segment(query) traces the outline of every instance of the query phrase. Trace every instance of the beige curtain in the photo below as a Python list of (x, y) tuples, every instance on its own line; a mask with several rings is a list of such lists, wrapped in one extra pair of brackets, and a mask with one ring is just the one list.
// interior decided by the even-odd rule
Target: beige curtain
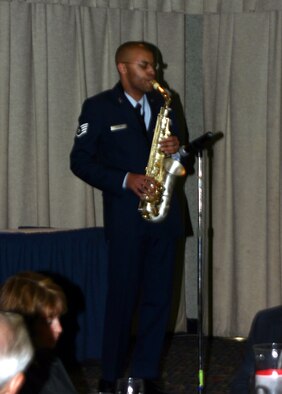
[[(0, 228), (13, 228), (22, 225), (64, 227), (73, 227), (98, 226), (103, 224), (101, 194), (74, 177), (69, 168), (69, 155), (82, 102), (86, 97), (113, 86), (117, 80), (117, 76), (114, 63), (114, 53), (120, 43), (127, 40), (147, 40), (157, 45), (163, 54), (163, 59), (169, 66), (165, 74), (165, 80), (184, 98), (184, 58), (184, 14), (175, 12), (145, 11), (133, 5), (141, 2), (113, 2), (92, 1), (88, 8), (81, 1), (76, 5), (66, 3), (7, 1), (0, 0), (0, 189)], [(164, 2), (163, 6), (165, 11), (171, 2)]]
[[(213, 243), (213, 326), (215, 335), (224, 336), (247, 335), (253, 317), (257, 310), (275, 305), (281, 304), (281, 217), (281, 75), (282, 53), (281, 49), (282, 27), (282, 14), (280, 10), (266, 12), (238, 13), (228, 12), (204, 16), (204, 116), (206, 129), (223, 132), (225, 137), (214, 146), (212, 195), (214, 236)], [(273, 6), (273, 2), (264, 2), (264, 5)], [(263, 2), (253, 2), (260, 6)]]

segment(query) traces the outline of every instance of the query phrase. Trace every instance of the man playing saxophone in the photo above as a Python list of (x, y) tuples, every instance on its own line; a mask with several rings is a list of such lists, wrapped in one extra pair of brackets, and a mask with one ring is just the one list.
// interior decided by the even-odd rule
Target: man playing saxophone
[[(131, 357), (129, 373), (131, 377), (144, 378), (146, 394), (165, 393), (156, 381), (160, 378), (159, 366), (162, 347), (169, 315), (176, 241), (179, 237), (184, 236), (184, 221), (176, 196), (172, 195), (169, 212), (164, 220), (159, 223), (144, 220), (137, 209), (141, 200), (153, 193), (157, 185), (155, 179), (145, 174), (151, 147), (157, 117), (164, 103), (164, 96), (154, 89), (151, 82), (156, 78), (156, 64), (152, 46), (143, 42), (126, 42), (117, 49), (115, 59), (120, 80), (111, 90), (105, 91), (85, 100), (79, 119), (79, 124), (71, 154), (71, 169), (75, 175), (92, 186), (103, 191), (104, 226), (108, 245), (108, 291), (104, 325), (104, 335), (102, 357), (102, 375), (99, 388), (100, 392), (114, 392), (115, 383), (118, 378), (123, 377), (130, 338), (132, 320), (136, 307), (138, 311), (138, 326), (135, 344)], [(173, 111), (170, 111), (170, 136), (159, 142), (160, 150), (167, 155), (177, 154), (180, 144), (178, 136), (179, 132)], [(138, 115), (135, 108), (139, 102), (141, 109)]]

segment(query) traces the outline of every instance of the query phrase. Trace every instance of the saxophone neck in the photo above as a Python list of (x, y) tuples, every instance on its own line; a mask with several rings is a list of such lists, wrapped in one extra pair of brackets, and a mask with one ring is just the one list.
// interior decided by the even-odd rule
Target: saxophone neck
[(171, 97), (167, 90), (162, 87), (156, 80), (152, 80), (151, 83), (154, 89), (160, 92), (164, 98), (165, 102), (165, 108), (168, 108), (170, 104), (171, 100)]

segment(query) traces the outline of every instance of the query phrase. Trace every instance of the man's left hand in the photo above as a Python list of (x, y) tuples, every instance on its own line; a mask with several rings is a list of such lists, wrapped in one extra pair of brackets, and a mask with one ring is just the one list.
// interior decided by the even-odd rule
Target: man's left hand
[(170, 136), (160, 142), (161, 151), (165, 153), (166, 154), (173, 154), (177, 152), (178, 152), (180, 146), (178, 138), (175, 136)]

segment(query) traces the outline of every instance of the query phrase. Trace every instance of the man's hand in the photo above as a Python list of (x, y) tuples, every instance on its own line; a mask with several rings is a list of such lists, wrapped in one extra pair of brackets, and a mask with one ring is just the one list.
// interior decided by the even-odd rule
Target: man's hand
[(140, 199), (144, 199), (144, 195), (150, 195), (154, 193), (155, 187), (155, 180), (145, 175), (132, 173), (128, 173), (126, 181), (126, 187), (134, 192)]
[(180, 145), (178, 138), (179, 137), (174, 136), (170, 136), (160, 142), (161, 151), (165, 153), (166, 154), (173, 154), (177, 152), (178, 152)]

